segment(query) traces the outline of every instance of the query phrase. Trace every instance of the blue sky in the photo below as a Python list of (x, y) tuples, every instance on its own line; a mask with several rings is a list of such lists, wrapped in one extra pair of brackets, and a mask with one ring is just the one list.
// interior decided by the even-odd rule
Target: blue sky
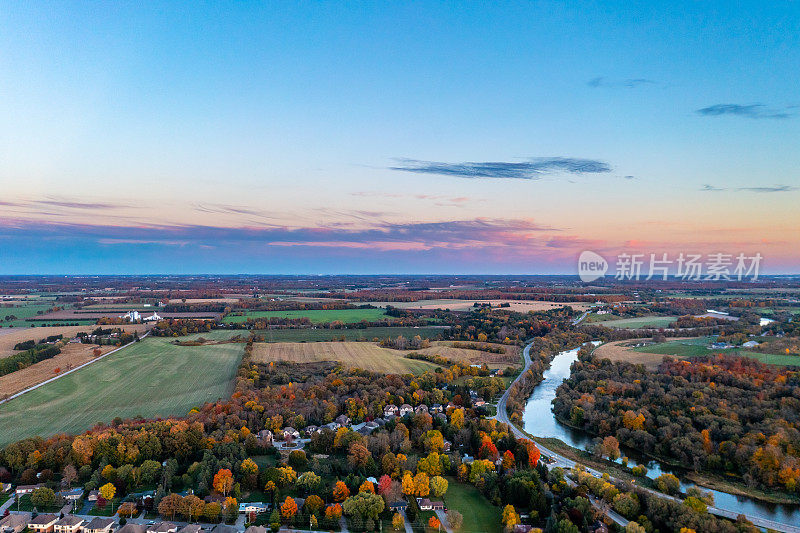
[(0, 181), (0, 273), (223, 272), (289, 273), (440, 272), (532, 273), (573, 272), (576, 254), (588, 248), (612, 255), (622, 250), (762, 252), (768, 271), (799, 271), (800, 103), (796, 74), (800, 69), (800, 5), (794, 3), (677, 2), (673, 3), (448, 3), (111, 3), (39, 2), (5, 6), (0, 15)]

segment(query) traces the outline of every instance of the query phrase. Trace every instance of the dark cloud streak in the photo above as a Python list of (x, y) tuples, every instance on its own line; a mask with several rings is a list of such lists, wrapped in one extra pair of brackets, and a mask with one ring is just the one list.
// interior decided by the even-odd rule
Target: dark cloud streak
[(735, 116), (754, 119), (784, 119), (791, 118), (793, 115), (785, 110), (781, 110), (771, 109), (762, 104), (749, 104), (745, 105), (739, 104), (717, 104), (696, 110), (697, 114), (708, 117), (731, 116)]
[(451, 163), (405, 159), (398, 159), (398, 166), (389, 167), (392, 170), (473, 179), (515, 179), (536, 180), (548, 175), (568, 174), (579, 175), (609, 173), (612, 169), (609, 164), (599, 160), (563, 157), (550, 157), (548, 158), (533, 158), (524, 162), (473, 162)]

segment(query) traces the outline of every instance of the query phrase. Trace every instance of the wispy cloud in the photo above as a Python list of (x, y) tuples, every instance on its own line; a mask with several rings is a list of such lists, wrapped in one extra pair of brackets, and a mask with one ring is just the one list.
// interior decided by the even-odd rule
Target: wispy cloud
[(717, 187), (709, 184), (706, 184), (701, 187), (700, 191), (710, 192), (733, 191), (761, 193), (776, 193), (797, 191), (798, 187), (787, 185), (761, 186), (726, 188)]
[(485, 199), (479, 199), (463, 196), (435, 195), (429, 194), (414, 194), (392, 193), (363, 191), (351, 193), (351, 196), (373, 198), (400, 199), (412, 199), (433, 202), (435, 206), (448, 207), (462, 207), (469, 203), (478, 202), (485, 202)]
[(752, 187), (743, 187), (736, 190), (751, 192), (762, 193), (770, 193), (789, 192), (798, 190), (798, 187), (791, 186), (787, 185), (775, 185), (777, 186), (766, 187), (762, 186)]
[(398, 159), (398, 165), (389, 168), (393, 170), (425, 174), (429, 174), (474, 179), (515, 179), (536, 180), (548, 175), (561, 175), (566, 174), (579, 175), (608, 173), (613, 170), (608, 163), (599, 160), (567, 157), (544, 157), (542, 158), (533, 158), (523, 162), (474, 162), (452, 163), (416, 160), (410, 159)]
[(63, 200), (39, 200), (32, 203), (40, 205), (44, 205), (58, 207), (73, 209), (84, 209), (88, 210), (103, 209), (114, 209), (123, 207), (127, 207), (123, 204), (103, 203), (94, 203)]
[(592, 88), (635, 88), (648, 85), (654, 85), (658, 83), (653, 80), (645, 78), (608, 79), (610, 78), (600, 76), (593, 78), (587, 82), (587, 85)]
[(739, 104), (717, 104), (696, 110), (696, 113), (706, 117), (735, 116), (754, 119), (786, 119), (792, 117), (793, 115), (788, 108), (778, 109), (770, 108), (762, 104), (749, 104), (745, 105)]

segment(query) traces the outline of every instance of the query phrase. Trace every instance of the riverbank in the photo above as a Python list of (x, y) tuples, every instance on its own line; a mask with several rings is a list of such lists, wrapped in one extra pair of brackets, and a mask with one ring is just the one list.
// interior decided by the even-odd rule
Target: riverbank
[(631, 468), (615, 462), (600, 458), (586, 451), (575, 448), (556, 438), (544, 437), (531, 437), (534, 441), (551, 450), (571, 460), (596, 470), (609, 473), (612, 477), (646, 488), (655, 488), (653, 480), (645, 476), (637, 476), (632, 472)]
[(747, 486), (744, 482), (737, 479), (727, 479), (719, 475), (702, 472), (687, 472), (684, 477), (699, 486), (739, 496), (743, 496), (767, 503), (787, 505), (796, 505), (800, 504), (800, 497), (781, 492), (777, 493), (771, 492), (766, 492), (761, 489)]
[[(783, 492), (767, 492), (759, 488), (746, 485), (743, 480), (727, 478), (722, 475), (708, 472), (697, 472), (685, 469), (680, 465), (660, 457), (631, 448), (632, 452), (639, 454), (648, 460), (652, 460), (675, 470), (682, 477), (703, 488), (716, 490), (737, 496), (744, 496), (765, 503), (773, 504), (792, 505), (800, 504), (800, 497)], [(580, 461), (588, 465), (590, 460), (597, 460), (596, 456), (584, 450), (580, 450), (569, 445), (558, 439), (542, 439), (543, 441), (554, 440), (566, 449), (580, 454)], [(554, 418), (561, 424), (574, 430), (583, 432), (594, 437), (600, 437), (585, 429), (574, 426), (561, 417), (553, 414)], [(614, 465), (619, 468), (626, 468), (615, 462), (602, 460), (601, 465)], [(574, 460), (578, 460), (556, 449), (560, 453)], [(637, 483), (641, 486), (649, 486), (642, 482)], [(604, 468), (613, 468), (610, 466), (604, 466)], [(642, 480), (640, 476), (635, 479)]]

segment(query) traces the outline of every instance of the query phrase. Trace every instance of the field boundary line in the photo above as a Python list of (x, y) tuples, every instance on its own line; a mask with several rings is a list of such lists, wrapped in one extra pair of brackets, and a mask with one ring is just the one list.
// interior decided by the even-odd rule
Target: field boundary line
[[(0, 405), (12, 400), (34, 390), (83, 368), (107, 357), (137, 342), (136, 339), (122, 346), (116, 348), (98, 357), (84, 363), (76, 367), (23, 390), (7, 398), (0, 400)], [(150, 330), (145, 333), (139, 339), (140, 341), (145, 338), (150, 334)]]

